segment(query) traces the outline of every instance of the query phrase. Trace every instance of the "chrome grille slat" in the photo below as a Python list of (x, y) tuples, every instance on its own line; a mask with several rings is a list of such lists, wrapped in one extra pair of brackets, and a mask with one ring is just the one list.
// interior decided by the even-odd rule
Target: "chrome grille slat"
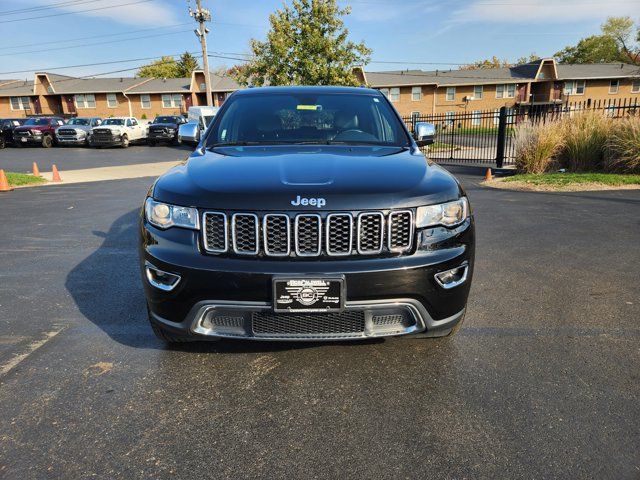
[(205, 212), (203, 215), (203, 220), (202, 224), (204, 229), (204, 233), (203, 237), (204, 241), (204, 247), (208, 252), (217, 253), (225, 253), (228, 249), (228, 227), (227, 216), (221, 212)]
[(382, 211), (313, 213), (283, 212), (274, 213), (228, 212), (207, 211), (202, 213), (202, 231), (204, 251), (217, 254), (230, 253), (241, 255), (263, 255), (269, 257), (317, 257), (321, 256), (334, 257), (360, 255), (391, 254), (402, 254), (412, 250), (415, 232), (413, 211), (407, 210), (391, 210), (386, 216)]
[(232, 239), (233, 249), (236, 254), (243, 255), (256, 255), (259, 251), (259, 224), (257, 215), (249, 213), (237, 213), (232, 215)]
[(291, 251), (291, 242), (290, 219), (288, 215), (282, 214), (266, 214), (263, 218), (263, 248), (267, 256), (289, 256)]
[(366, 255), (378, 254), (382, 252), (383, 248), (384, 226), (384, 215), (379, 212), (367, 212), (358, 215), (357, 238), (357, 247), (358, 253)]
[(327, 216), (325, 229), (326, 241), (326, 251), (328, 256), (346, 256), (351, 255), (352, 251), (353, 235), (353, 218), (351, 214), (347, 213), (332, 213)]
[(296, 255), (304, 257), (317, 256), (321, 255), (322, 245), (322, 219), (320, 215), (316, 214), (300, 214), (295, 217), (295, 238), (294, 242)]
[(414, 231), (413, 216), (412, 212), (408, 209), (403, 211), (394, 211), (389, 214), (387, 225), (387, 238), (389, 251), (394, 252), (404, 252), (410, 250), (412, 246), (413, 235)]

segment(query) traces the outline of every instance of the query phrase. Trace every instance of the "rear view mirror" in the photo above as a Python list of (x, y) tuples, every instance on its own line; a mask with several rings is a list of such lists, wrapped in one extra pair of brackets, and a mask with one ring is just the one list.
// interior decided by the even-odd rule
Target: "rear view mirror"
[(420, 147), (433, 144), (435, 140), (436, 128), (434, 124), (427, 122), (417, 122), (415, 125), (414, 137), (417, 144)]

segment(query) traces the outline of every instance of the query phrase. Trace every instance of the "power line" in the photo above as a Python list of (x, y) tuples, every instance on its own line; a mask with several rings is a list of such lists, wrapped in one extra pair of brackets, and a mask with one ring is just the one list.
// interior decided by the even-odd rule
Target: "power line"
[[(110, 44), (129, 41), (134, 40), (179, 34), (191, 31), (192, 30), (179, 30), (181, 31), (169, 32), (165, 32), (157, 34), (148, 35), (108, 41), (89, 43), (73, 46), (64, 47), (60, 47), (56, 48), (56, 52), (60, 51), (87, 47), (92, 46)], [(0, 53), (0, 57), (13, 56), (20, 56), (24, 54), (35, 53), (41, 53), (43, 49), (37, 49), (39, 50), (23, 51), (22, 50), (18, 53)]]
[(26, 8), (10, 10), (0, 11), (0, 15), (10, 15), (19, 14), (55, 8), (60, 8), (66, 6), (75, 6), (79, 4), (90, 3), (94, 3), (102, 0), (67, 0), (65, 1), (47, 5), (30, 7)]
[(60, 16), (71, 15), (88, 12), (103, 10), (144, 3), (147, 3), (156, 0), (137, 0), (137, 1), (120, 4), (94, 8), (69, 12), (60, 13), (37, 16), (31, 17), (27, 17), (19, 19), (5, 20), (0, 21), (0, 24), (5, 23), (11, 23), (20, 22), (28, 20), (56, 17)]
[[(168, 55), (131, 59), (125, 60), (121, 60), (105, 62), (99, 62), (87, 64), (80, 64), (64, 66), (54, 67), (47, 67), (39, 69), (38, 71), (60, 70), (63, 69), (84, 67), (91, 66), (106, 65), (111, 64), (124, 63), (136, 61), (141, 61), (152, 60), (160, 58), (164, 56), (169, 56), (173, 57), (181, 55), (181, 53), (176, 54)], [(0, 75), (4, 75), (22, 73), (28, 73), (33, 71), (33, 69), (28, 70), (14, 71), (0, 72)], [(193, 55), (198, 54), (197, 56), (202, 56), (197, 52), (186, 52)]]
[[(47, 42), (47, 46), (56, 44), (72, 42), (91, 39), (125, 35), (149, 31), (172, 28), (180, 26), (191, 25), (190, 21), (189, 23), (183, 23), (175, 24), (159, 27), (148, 28), (136, 30), (131, 30), (126, 32), (122, 32), (89, 36), (70, 38), (70, 39)], [(0, 50), (8, 50), (25, 47), (42, 45), (42, 41), (37, 43), (27, 44), (22, 43), (18, 45), (14, 45), (5, 47), (0, 47)]]

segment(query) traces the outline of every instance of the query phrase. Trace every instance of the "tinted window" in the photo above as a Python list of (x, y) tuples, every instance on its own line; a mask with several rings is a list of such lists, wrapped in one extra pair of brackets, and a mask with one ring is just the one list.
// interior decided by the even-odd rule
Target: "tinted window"
[(179, 123), (179, 119), (177, 117), (169, 116), (162, 116), (156, 118), (153, 123), (167, 123), (165, 124)]
[(257, 93), (253, 95), (240, 95), (230, 98), (227, 105), (208, 137), (208, 146), (220, 144), (294, 144), (298, 143), (321, 144), (332, 143), (339, 144), (408, 146), (410, 142), (399, 120), (384, 98), (376, 94), (312, 93), (302, 92), (298, 93)]
[(109, 118), (111, 119), (108, 119), (104, 120), (103, 125), (111, 125), (122, 126), (125, 124), (123, 119)]
[(50, 120), (45, 118), (30, 118), (23, 124), (26, 125), (48, 125), (50, 122)]
[(89, 120), (85, 118), (73, 118), (69, 120), (68, 125), (79, 125), (88, 126), (89, 124)]

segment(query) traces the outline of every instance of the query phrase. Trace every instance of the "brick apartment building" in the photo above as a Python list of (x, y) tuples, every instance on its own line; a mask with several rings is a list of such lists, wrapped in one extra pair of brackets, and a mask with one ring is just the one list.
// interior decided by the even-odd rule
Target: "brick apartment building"
[[(121, 77), (123, 78), (78, 78), (43, 72), (34, 74), (34, 80), (0, 80), (0, 118), (40, 115), (88, 116), (108, 117), (113, 116), (133, 116), (152, 119), (157, 115), (185, 114), (190, 106), (206, 105), (206, 97), (203, 71), (195, 71), (190, 78), (174, 78), (166, 79)], [(241, 87), (236, 82), (229, 78), (216, 75), (212, 73), (211, 76), (214, 105), (221, 105), (229, 93)]]
[[(593, 64), (571, 65), (557, 64), (554, 59), (542, 59), (533, 62), (508, 68), (440, 71), (421, 71), (417, 70), (382, 72), (356, 71), (363, 83), (383, 91), (402, 115), (471, 113), (525, 104), (552, 104), (578, 102), (588, 103), (597, 101), (640, 97), (640, 67), (626, 64)], [(206, 104), (203, 71), (195, 71), (190, 78), (169, 79), (141, 78), (76, 78), (50, 73), (36, 73), (33, 80), (0, 80), (0, 118), (34, 115), (97, 116), (103, 117), (129, 115), (150, 119), (159, 114), (184, 114), (189, 106)], [(233, 79), (211, 74), (214, 105), (221, 105), (230, 93), (241, 88)]]
[(583, 64), (571, 65), (557, 64), (554, 59), (541, 59), (536, 61), (508, 68), (437, 71), (422, 71), (418, 70), (379, 72), (359, 72), (364, 83), (385, 93), (401, 115), (461, 113), (497, 109), (504, 106), (511, 108), (520, 104), (549, 104), (583, 102), (587, 104), (597, 101), (637, 97), (640, 104), (640, 67), (626, 64)]

